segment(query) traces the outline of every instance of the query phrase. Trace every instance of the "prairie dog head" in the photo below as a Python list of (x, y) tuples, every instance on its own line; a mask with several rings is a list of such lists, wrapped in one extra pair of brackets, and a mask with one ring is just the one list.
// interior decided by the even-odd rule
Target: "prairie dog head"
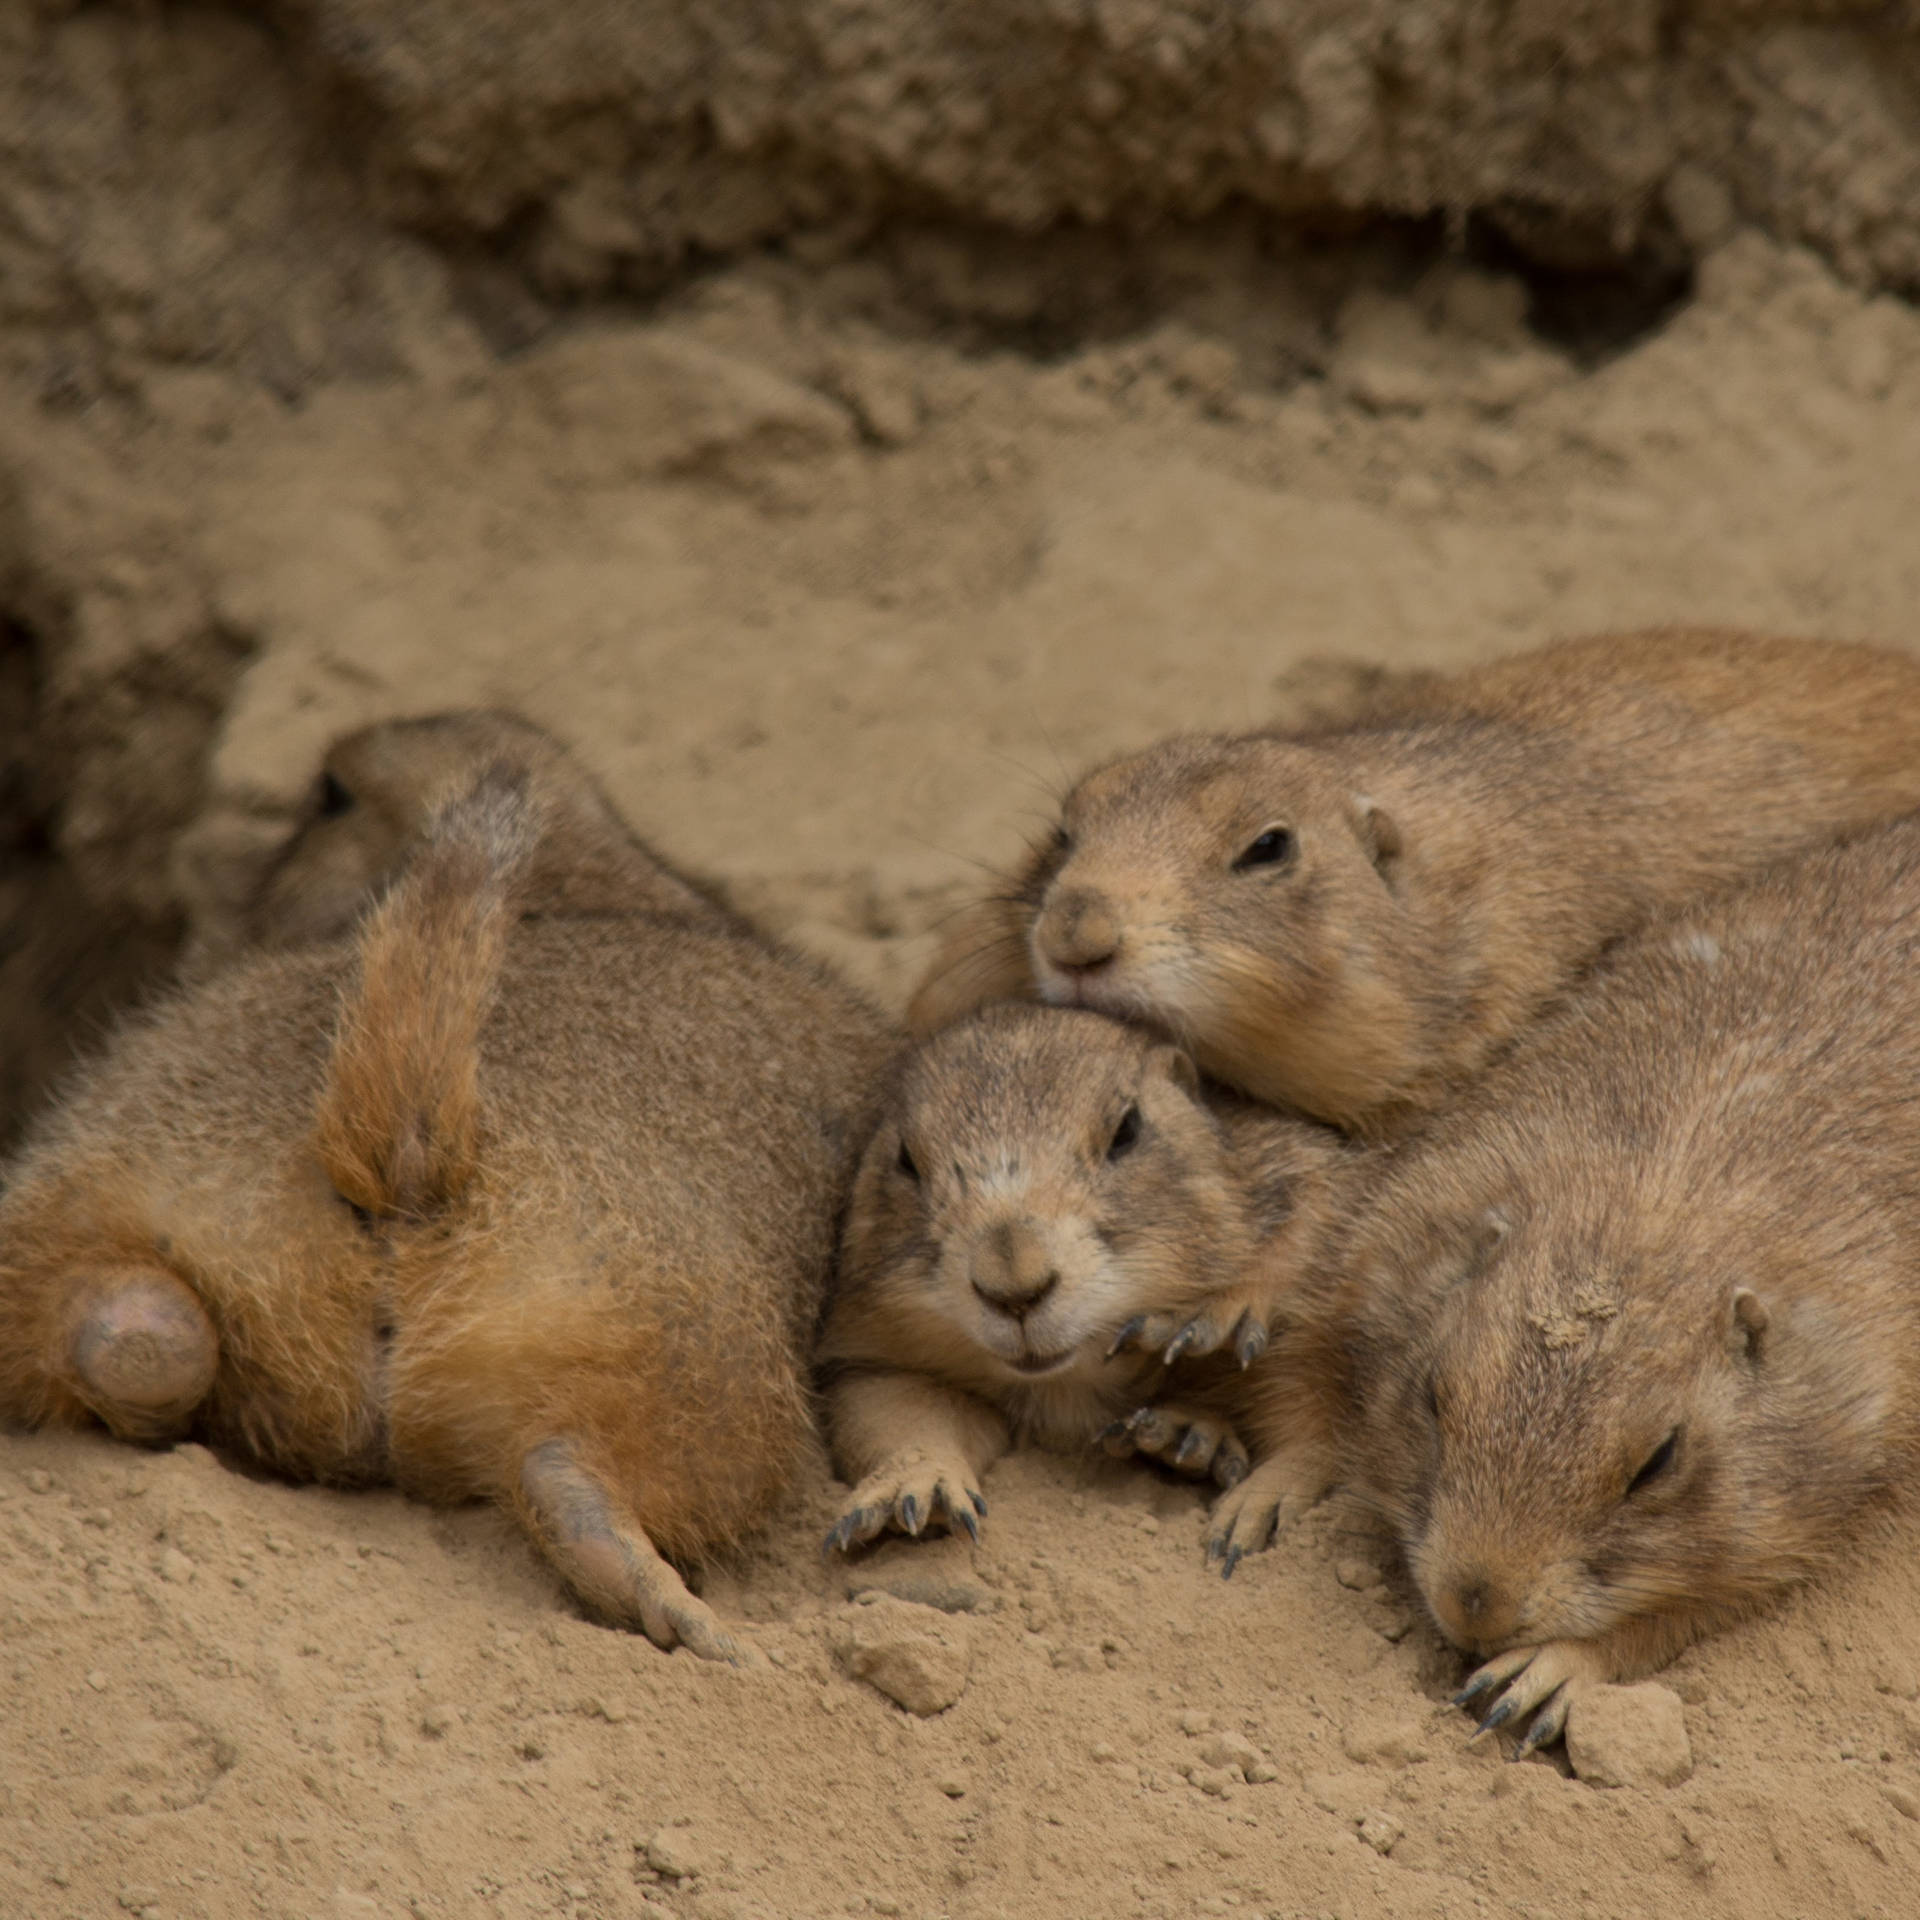
[(1037, 856), (1018, 894), (1028, 961), (1039, 998), (1156, 1024), (1191, 1050), (1201, 1067), (1229, 1085), (1340, 1123), (1376, 1102), (1404, 1049), (1406, 1010), (1375, 969), (1397, 946), (1403, 841), (1399, 824), (1330, 753), (1277, 738), (1178, 737), (1087, 775), (1068, 795), (1053, 842)]
[(299, 826), (267, 873), (252, 903), (249, 931), (257, 943), (278, 948), (329, 939), (347, 932), (370, 900), (400, 872), (440, 807), (462, 791), (490, 764), (524, 771), (544, 824), (541, 845), (532, 858), (522, 891), (526, 911), (683, 910), (706, 904), (697, 889), (664, 866), (633, 838), (598, 788), (558, 742), (519, 716), (496, 711), (472, 711), (377, 723), (336, 740), (322, 762)]
[(1550, 1210), (1503, 1199), (1398, 1250), (1416, 1274), (1379, 1274), (1351, 1342), (1354, 1484), (1394, 1525), (1424, 1601), (1447, 1638), (1476, 1657), (1553, 1638), (1590, 1639), (1636, 1617), (1755, 1598), (1815, 1565), (1822, 1510), (1845, 1512), (1884, 1450), (1887, 1363), (1866, 1358), (1756, 1250), (1762, 1236), (1729, 1233), (1724, 1217), (1700, 1233), (1631, 1233), (1596, 1208)]
[(1139, 1367), (1139, 1356), (1107, 1360), (1115, 1334), (1137, 1311), (1173, 1309), (1230, 1279), (1255, 1245), (1250, 1209), (1235, 1188), (1226, 1141), (1203, 1101), (1188, 1057), (1152, 1036), (1089, 1013), (997, 1005), (934, 1036), (911, 1056), (858, 1174), (844, 1241), (838, 1326), (829, 1325), (828, 1357), (884, 1358), (991, 1394), (1011, 1387), (1080, 1386)]

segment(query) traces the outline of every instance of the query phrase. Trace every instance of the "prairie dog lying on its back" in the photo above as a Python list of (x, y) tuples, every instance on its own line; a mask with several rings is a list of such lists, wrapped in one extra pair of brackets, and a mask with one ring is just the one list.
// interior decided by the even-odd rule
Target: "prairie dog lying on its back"
[[(30, 1138), (0, 1197), (0, 1416), (27, 1425), (101, 1423), (126, 1438), (154, 1442), (196, 1433), (298, 1479), (396, 1483), (429, 1500), (493, 1497), (513, 1507), (576, 1595), (596, 1614), (715, 1659), (746, 1654), (673, 1570), (732, 1544), (765, 1513), (810, 1445), (807, 1357), (838, 1216), (893, 1038), (874, 1012), (820, 969), (777, 950), (629, 841), (594, 833), (580, 868), (568, 868), (567, 770), (545, 738), (495, 716), (466, 716), (361, 735), (383, 764), (415, 768), (413, 847), (396, 880), (350, 938), (247, 958), (130, 1024)], [(318, 864), (341, 888), (408, 836), (405, 811)], [(527, 898), (584, 902), (584, 911), (526, 914)], [(353, 790), (317, 809), (332, 824), (363, 802)], [(287, 880), (273, 912), (298, 917), (305, 891)]]
[(992, 898), (962, 917), (915, 998), (909, 1024), (923, 1033), (996, 996), (1024, 996), (1148, 1022), (1178, 1041), (1219, 1080), (1374, 1138), (1395, 1135), (1473, 1077), (1608, 945), (1656, 913), (1799, 852), (1920, 805), (1920, 661), (1869, 647), (1674, 629), (1561, 643), (1459, 675), (1352, 725), (1305, 733), (1175, 738), (1090, 772), (1068, 793), (1054, 837)]
[(1068, 1449), (1106, 1434), (1111, 1451), (1144, 1451), (1228, 1485), (1246, 1463), (1230, 1424), (1237, 1370), (1226, 1357), (1209, 1367), (1179, 1362), (1187, 1345), (1235, 1346), (1244, 1362), (1265, 1344), (1264, 1330), (1232, 1307), (1234, 1279), (1258, 1247), (1280, 1262), (1318, 1230), (1349, 1149), (1329, 1130), (1202, 1086), (1184, 1053), (1094, 1014), (1007, 1006), (989, 1010), (934, 1037), (907, 1059), (858, 1173), (820, 1348), (836, 1464), (857, 1487), (828, 1544), (848, 1548), (892, 1527), (913, 1535), (931, 1521), (975, 1530), (983, 1472), (1017, 1436)]
[(1910, 819), (1783, 867), (1751, 887), (1658, 923), (1618, 949), (1465, 1100), (1392, 1155), (1300, 1322), (1249, 1377), (1248, 1429), (1263, 1463), (1221, 1503), (1215, 1540), (1260, 1545), (1283, 1493), (1322, 1466), (1390, 1522), (1433, 1619), (1481, 1668), (1465, 1694), (1544, 1745), (1593, 1683), (1636, 1677), (1834, 1561), (1868, 1502), (1912, 1486), (1920, 1443), (1920, 822)]

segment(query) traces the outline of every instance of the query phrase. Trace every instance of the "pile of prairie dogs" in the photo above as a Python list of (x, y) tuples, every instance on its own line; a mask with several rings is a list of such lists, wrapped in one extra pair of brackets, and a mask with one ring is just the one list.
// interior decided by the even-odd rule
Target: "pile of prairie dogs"
[(287, 1474), (508, 1503), (583, 1606), (709, 1658), (754, 1660), (683, 1578), (761, 1519), (806, 1458), (817, 1410), (851, 1492), (827, 1546), (982, 1525), (987, 1469), (1014, 1442), (1142, 1455), (1218, 1487), (1206, 1553), (1226, 1573), (1334, 1486), (1362, 1498), (1394, 1534), (1435, 1625), (1477, 1663), (1463, 1695), (1528, 1751), (1557, 1737), (1587, 1687), (1641, 1673), (1825, 1564), (1863, 1504), (1901, 1489), (1920, 1440), (1920, 660), (1864, 647), (1679, 630), (1571, 641), (1496, 663), (1314, 732), (1172, 738), (1085, 775), (1033, 857), (957, 918), (909, 1009), (913, 1038), (636, 839), (564, 750), (508, 714), (391, 722), (338, 741), (251, 911), (247, 952), (128, 1023), (35, 1129), (0, 1188), (0, 1414), (20, 1425), (96, 1423), (148, 1445), (193, 1434)]

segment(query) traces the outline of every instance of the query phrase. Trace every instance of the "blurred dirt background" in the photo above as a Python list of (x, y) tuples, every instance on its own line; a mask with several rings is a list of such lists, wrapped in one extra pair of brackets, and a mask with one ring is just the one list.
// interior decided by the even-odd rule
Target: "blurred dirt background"
[[(1582, 628), (1701, 619), (1914, 644), (1920, 571), (1920, 13), (1910, 0), (1377, 0), (631, 0), (275, 0), (227, 6), (0, 2), (0, 1127), (10, 1131), (121, 1003), (229, 946), (235, 906), (336, 732), (376, 715), (508, 701), (572, 739), (638, 825), (897, 1005), (937, 921), (1091, 758), (1171, 729), (1297, 717), (1387, 667), (1444, 666)], [(891, 1549), (850, 1572), (818, 1561), (835, 1491), (823, 1462), (748, 1561), (707, 1583), (779, 1662), (765, 1675), (721, 1673), (580, 1622), (502, 1521), (246, 1480), (194, 1447), (151, 1458), (95, 1440), (0, 1439), (0, 1908), (10, 1915), (579, 1916), (1410, 1916), (1901, 1915), (1920, 1871), (1920, 1559), (1903, 1524), (1824, 1589), (1680, 1662), (1691, 1775), (1615, 1791), (1462, 1747), (1454, 1662), (1410, 1608), (1377, 1542), (1337, 1503), (1224, 1588), (1200, 1567), (1195, 1495), (1100, 1463), (1018, 1455), (995, 1472), (987, 1543)], [(965, 1689), (923, 1720), (849, 1675), (847, 1647), (901, 1636)]]

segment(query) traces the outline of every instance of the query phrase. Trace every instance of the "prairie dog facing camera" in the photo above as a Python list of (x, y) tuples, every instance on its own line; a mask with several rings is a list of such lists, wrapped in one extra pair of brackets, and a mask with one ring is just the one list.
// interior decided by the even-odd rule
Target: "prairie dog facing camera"
[(1233, 1348), (1244, 1363), (1265, 1344), (1265, 1328), (1234, 1305), (1233, 1281), (1258, 1248), (1279, 1263), (1318, 1232), (1351, 1149), (1330, 1130), (1203, 1086), (1186, 1055), (1147, 1034), (1090, 1013), (1002, 1005), (939, 1033), (905, 1059), (856, 1179), (820, 1347), (835, 1464), (856, 1489), (827, 1544), (848, 1549), (892, 1528), (914, 1535), (930, 1523), (976, 1530), (984, 1471), (1017, 1437), (1068, 1450), (1104, 1437), (1111, 1452), (1150, 1452), (1178, 1469), (1229, 1484), (1246, 1465), (1231, 1423), (1238, 1370), (1226, 1353), (1210, 1366), (1181, 1360), (1187, 1347)]
[(1281, 1343), (1250, 1381), (1248, 1428), (1266, 1461), (1225, 1500), (1215, 1531), (1258, 1545), (1279, 1488), (1317, 1457), (1392, 1526), (1432, 1619), (1481, 1666), (1464, 1693), (1537, 1747), (1556, 1736), (1588, 1687), (1653, 1671), (1692, 1641), (1834, 1563), (1867, 1504), (1911, 1485), (1920, 1445), (1920, 826), (1908, 820), (1792, 863), (1744, 890), (1656, 924), (1622, 946), (1474, 1092), (1390, 1158), (1298, 1337)]
[(1032, 997), (1153, 1023), (1189, 1049), (1205, 1072), (1246, 1091), (1375, 1138), (1393, 1136), (1449, 1098), (1607, 947), (1652, 915), (1788, 856), (1920, 805), (1920, 660), (1871, 647), (1679, 629), (1562, 642), (1436, 683), (1353, 724), (1296, 734), (1178, 737), (1090, 772), (1067, 795), (1054, 836), (999, 893), (962, 916), (915, 997), (909, 1023), (922, 1033), (991, 997)]
[(813, 1444), (807, 1362), (839, 1213), (895, 1039), (877, 1013), (819, 967), (783, 952), (626, 842), (627, 877), (609, 875), (597, 830), (587, 849), (592, 911), (526, 913), (523, 876), (547, 899), (568, 883), (569, 811), (543, 804), (561, 775), (552, 743), (494, 715), (433, 729), (402, 722), (379, 745), (399, 758), (430, 737), (434, 763), (408, 789), (425, 812), (409, 856), (349, 937), (245, 957), (130, 1022), (33, 1133), (0, 1194), (0, 1419), (27, 1426), (100, 1424), (136, 1442), (200, 1436), (293, 1479), (396, 1484), (428, 1500), (496, 1499), (513, 1510), (574, 1595), (595, 1615), (715, 1660), (751, 1657), (680, 1577), (762, 1519)]

